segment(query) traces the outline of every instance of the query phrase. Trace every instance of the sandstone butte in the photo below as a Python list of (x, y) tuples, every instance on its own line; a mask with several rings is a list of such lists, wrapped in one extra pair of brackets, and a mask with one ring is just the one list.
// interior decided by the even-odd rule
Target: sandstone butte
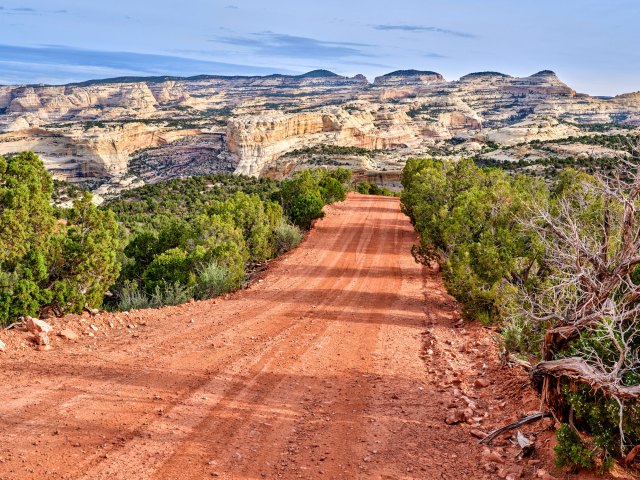
[(224, 76), (120, 78), (57, 86), (40, 85), (0, 86), (0, 155), (33, 149), (56, 178), (73, 182), (92, 180), (106, 184), (102, 193), (178, 176), (219, 172), (276, 176), (288, 173), (302, 160), (295, 152), (323, 145), (354, 147), (370, 150), (372, 155), (356, 155), (342, 160), (353, 168), (397, 178), (407, 157), (428, 154), (452, 139), (461, 144), (463, 152), (479, 152), (489, 143), (511, 148), (535, 140), (554, 140), (584, 134), (583, 126), (597, 124), (640, 126), (640, 92), (605, 98), (580, 94), (559, 80), (554, 72), (543, 71), (522, 79), (495, 72), (472, 73), (452, 82), (435, 72), (409, 70), (393, 72), (369, 82), (362, 74), (350, 78), (321, 70), (298, 76), (228, 77)]

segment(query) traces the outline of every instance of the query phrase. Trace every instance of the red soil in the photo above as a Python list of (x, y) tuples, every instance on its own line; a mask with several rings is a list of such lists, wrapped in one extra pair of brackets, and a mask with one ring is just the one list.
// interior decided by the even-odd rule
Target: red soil
[[(540, 423), (523, 428), (528, 434), (539, 433), (534, 461), (514, 459), (518, 451), (505, 435), (490, 448), (502, 461), (494, 463), (470, 432), (475, 428), (487, 432), (539, 407), (522, 372), (501, 368), (491, 331), (476, 325), (454, 328), (458, 319), (455, 301), (446, 294), (438, 274), (415, 263), (409, 251), (417, 236), (401, 211), (397, 199), (351, 194), (346, 202), (332, 206), (299, 248), (278, 260), (247, 289), (225, 298), (160, 309), (90, 316), (72, 316), (52, 321), (55, 332), (69, 327), (82, 335), (72, 343), (56, 337), (52, 351), (38, 352), (28, 342), (28, 333), (13, 330), (0, 335), (7, 344), (7, 353), (0, 354), (0, 479), (46, 478), (127, 479), (279, 478), (490, 479), (521, 468), (522, 478), (537, 478), (536, 469), (552, 470), (549, 458), (551, 433)], [(453, 426), (445, 423), (450, 407), (466, 409), (471, 401), (474, 419)], [(478, 377), (490, 380), (486, 388), (473, 386)]]

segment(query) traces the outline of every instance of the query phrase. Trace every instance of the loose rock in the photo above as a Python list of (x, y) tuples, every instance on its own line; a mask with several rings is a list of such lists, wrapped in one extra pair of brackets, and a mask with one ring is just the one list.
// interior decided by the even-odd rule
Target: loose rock
[(449, 411), (445, 420), (445, 424), (452, 425), (464, 422), (465, 420), (465, 412), (462, 410), (457, 409), (453, 409)]
[(35, 334), (33, 339), (36, 344), (42, 346), (51, 344), (47, 333), (48, 332), (42, 331)]
[(58, 333), (59, 336), (67, 340), (75, 340), (78, 338), (78, 334), (76, 334), (73, 330), (69, 329), (64, 329)]
[(489, 386), (490, 385), (490, 381), (488, 379), (484, 378), (479, 378), (474, 382), (474, 386), (477, 388), (485, 388)]
[(40, 332), (48, 332), (53, 328), (47, 322), (27, 316), (25, 319), (25, 328), (30, 332), (36, 334)]
[(500, 454), (496, 452), (492, 452), (487, 455), (486, 456), (486, 460), (497, 463), (504, 463), (504, 460)]

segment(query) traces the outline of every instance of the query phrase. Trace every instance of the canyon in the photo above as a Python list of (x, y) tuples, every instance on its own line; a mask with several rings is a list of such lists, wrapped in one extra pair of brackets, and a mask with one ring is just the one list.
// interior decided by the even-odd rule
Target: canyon
[[(347, 78), (322, 69), (298, 76), (228, 77), (224, 76), (120, 78), (57, 86), (40, 85), (0, 86), (0, 155), (31, 149), (39, 154), (56, 179), (85, 184), (107, 197), (125, 188), (182, 176), (219, 172), (233, 172), (246, 175), (280, 177), (311, 165), (342, 165), (381, 180), (396, 181), (406, 159), (418, 155), (443, 156), (484, 155), (494, 159), (514, 160), (530, 154), (529, 143), (613, 132), (637, 134), (640, 123), (640, 92), (605, 98), (578, 93), (560, 80), (554, 72), (543, 71), (522, 79), (497, 72), (473, 73), (451, 82), (436, 72), (405, 70), (383, 75), (370, 82), (362, 74)], [(592, 146), (572, 145), (564, 154), (578, 155), (595, 151)], [(353, 147), (353, 152), (331, 151), (329, 147)]]

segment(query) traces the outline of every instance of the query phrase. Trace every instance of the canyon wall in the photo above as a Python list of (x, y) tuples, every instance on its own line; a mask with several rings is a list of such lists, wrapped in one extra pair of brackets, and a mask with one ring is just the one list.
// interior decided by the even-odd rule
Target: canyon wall
[[(404, 70), (377, 77), (371, 84), (364, 76), (344, 77), (322, 70), (298, 76), (235, 77), (203, 76), (188, 78), (123, 78), (60, 86), (0, 86), (0, 155), (30, 149), (39, 153), (54, 176), (72, 181), (128, 175), (132, 158), (140, 171), (155, 179), (140, 163), (146, 160), (157, 166), (162, 151), (162, 173), (184, 175), (201, 163), (208, 169), (258, 176), (278, 164), (277, 159), (293, 151), (328, 145), (360, 148), (392, 155), (430, 154), (433, 149), (454, 139), (474, 149), (487, 142), (507, 145), (579, 135), (584, 124), (640, 125), (640, 92), (605, 99), (578, 93), (548, 70), (521, 79), (496, 72), (478, 72), (450, 82), (437, 72)], [(152, 158), (139, 153), (162, 146)], [(172, 160), (180, 167), (171, 169)]]

